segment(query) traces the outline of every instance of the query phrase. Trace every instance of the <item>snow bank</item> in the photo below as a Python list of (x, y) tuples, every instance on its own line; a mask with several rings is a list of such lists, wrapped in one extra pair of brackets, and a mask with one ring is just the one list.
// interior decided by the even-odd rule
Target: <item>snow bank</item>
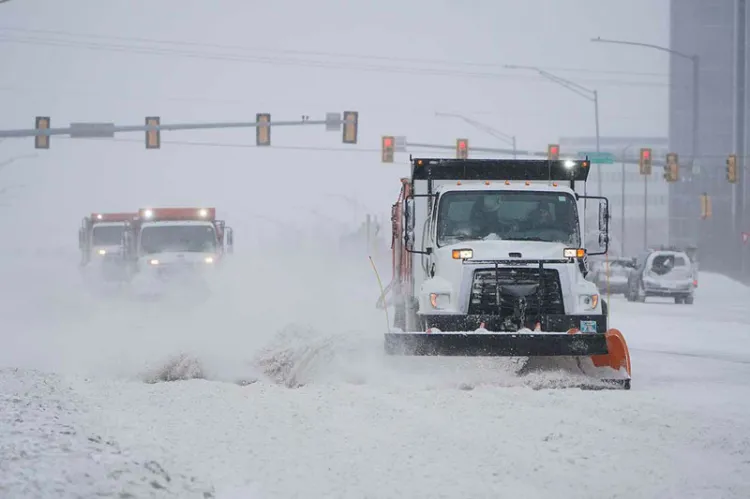
[(165, 469), (159, 460), (164, 456), (146, 456), (139, 452), (124, 448), (114, 439), (97, 433), (81, 424), (89, 409), (87, 402), (59, 377), (37, 372), (5, 369), (0, 371), (0, 477), (0, 496), (32, 498), (41, 497), (149, 497), (172, 497), (205, 498), (214, 497), (213, 488), (193, 478)]

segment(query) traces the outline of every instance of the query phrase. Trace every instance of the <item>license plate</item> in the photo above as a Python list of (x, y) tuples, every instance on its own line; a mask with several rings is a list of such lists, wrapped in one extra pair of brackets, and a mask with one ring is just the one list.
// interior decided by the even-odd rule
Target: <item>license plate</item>
[(596, 321), (588, 320), (582, 320), (584, 321), (580, 321), (580, 331), (583, 333), (597, 333), (597, 323)]

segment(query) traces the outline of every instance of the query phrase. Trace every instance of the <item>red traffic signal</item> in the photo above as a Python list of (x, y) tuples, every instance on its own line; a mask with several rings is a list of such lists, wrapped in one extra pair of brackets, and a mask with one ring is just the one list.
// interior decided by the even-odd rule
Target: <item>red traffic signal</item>
[(468, 159), (468, 139), (457, 139), (456, 144), (456, 155), (457, 159)]
[(560, 146), (557, 144), (549, 144), (548, 147), (548, 159), (551, 160), (558, 160), (559, 158), (560, 150)]
[(393, 136), (382, 136), (381, 158), (381, 162), (386, 163), (394, 163), (394, 152), (395, 154), (394, 146), (395, 140)]

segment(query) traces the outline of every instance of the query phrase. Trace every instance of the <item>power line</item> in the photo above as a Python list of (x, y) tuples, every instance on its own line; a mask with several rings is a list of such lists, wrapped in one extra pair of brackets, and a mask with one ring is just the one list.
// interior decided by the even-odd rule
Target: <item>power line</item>
[[(207, 48), (248, 52), (309, 56), (392, 62), (405, 62), (415, 64), (433, 64), (466, 67), (477, 67), (501, 69), (504, 65), (499, 63), (455, 61), (443, 59), (410, 58), (402, 57), (370, 55), (338, 52), (280, 49), (221, 44), (180, 40), (174, 40), (81, 33), (76, 33), (60, 30), (46, 30), (0, 26), (0, 31), (7, 31), (19, 33), (32, 33), (54, 35), (76, 38), (88, 38), (100, 40), (111, 40), (149, 44), (184, 46), (200, 48)], [(670, 75), (661, 73), (615, 70), (598, 70), (587, 68), (545, 67), (544, 69), (561, 72), (592, 73), (643, 76), (666, 78)]]
[[(391, 65), (378, 65), (316, 60), (299, 58), (293, 59), (274, 56), (245, 56), (236, 54), (199, 52), (175, 49), (143, 47), (68, 40), (58, 40), (46, 38), (0, 36), (0, 42), (68, 48), (74, 48), (112, 52), (175, 57), (230, 62), (239, 62), (277, 66), (293, 66), (350, 71), (358, 71), (435, 76), (487, 79), (503, 79), (523, 81), (542, 81), (539, 77), (507, 73), (471, 71), (453, 69), (406, 67)], [(669, 82), (612, 80), (589, 78), (579, 78), (580, 81), (598, 85), (629, 87), (669, 87)]]

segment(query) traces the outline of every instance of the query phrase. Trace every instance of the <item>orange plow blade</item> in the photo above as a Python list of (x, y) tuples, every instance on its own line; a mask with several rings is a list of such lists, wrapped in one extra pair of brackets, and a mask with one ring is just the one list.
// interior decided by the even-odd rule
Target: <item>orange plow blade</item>
[(619, 330), (614, 328), (606, 331), (605, 336), (607, 345), (608, 353), (603, 355), (596, 355), (590, 357), (595, 367), (609, 367), (615, 370), (625, 369), (629, 378), (631, 375), (631, 361), (628, 347), (624, 337)]

